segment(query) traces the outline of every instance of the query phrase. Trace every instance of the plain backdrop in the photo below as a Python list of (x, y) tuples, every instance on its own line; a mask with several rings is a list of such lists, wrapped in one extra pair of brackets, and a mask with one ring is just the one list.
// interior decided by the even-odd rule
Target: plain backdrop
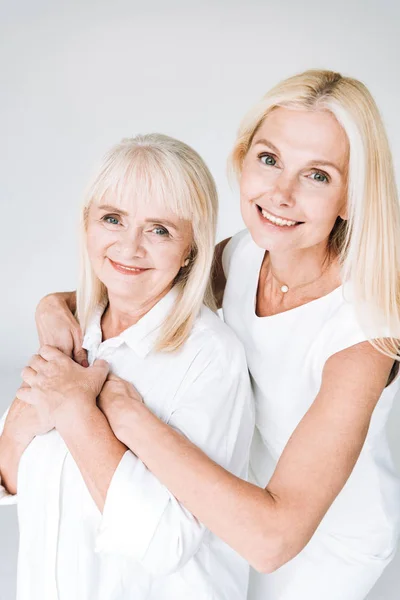
[[(226, 181), (226, 161), (241, 117), (271, 86), (283, 78), (307, 68), (326, 67), (359, 78), (368, 85), (380, 107), (388, 130), (397, 173), (400, 165), (399, 71), (400, 47), (400, 5), (394, 0), (286, 1), (168, 1), (85, 0), (65, 2), (34, 0), (0, 1), (0, 253), (1, 279), (0, 366), (1, 380), (0, 410), (8, 406), (19, 383), (19, 371), (37, 347), (33, 313), (38, 300), (50, 291), (73, 289), (76, 284), (78, 211), (84, 187), (97, 161), (112, 144), (129, 135), (158, 131), (174, 136), (192, 145), (204, 157), (216, 179), (220, 196), (219, 240), (242, 229), (237, 190)], [(0, 600), (11, 600), (15, 595), (17, 536), (15, 507), (1, 509), (0, 518)], [(396, 558), (368, 599), (396, 600), (400, 595), (400, 557)], [(396, 462), (400, 467), (399, 398), (388, 425)]]

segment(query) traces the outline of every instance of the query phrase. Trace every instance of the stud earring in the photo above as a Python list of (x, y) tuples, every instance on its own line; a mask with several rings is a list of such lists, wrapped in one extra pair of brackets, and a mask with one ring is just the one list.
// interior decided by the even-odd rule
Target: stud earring
[(188, 266), (190, 261), (188, 257), (184, 262), (183, 266), (186, 267)]

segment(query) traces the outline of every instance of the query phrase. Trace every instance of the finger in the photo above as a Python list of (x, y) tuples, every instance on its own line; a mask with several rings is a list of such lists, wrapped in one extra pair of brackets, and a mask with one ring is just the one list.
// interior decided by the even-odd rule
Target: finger
[(40, 347), (38, 354), (47, 361), (58, 360), (65, 357), (65, 354), (57, 348), (54, 347), (49, 345), (45, 345)]
[(89, 366), (87, 358), (87, 352), (82, 346), (83, 340), (83, 336), (80, 327), (77, 327), (71, 330), (71, 334), (73, 342), (73, 347), (72, 356), (73, 360), (85, 368)]
[(32, 390), (30, 387), (26, 387), (22, 386), (17, 391), (15, 395), (19, 400), (28, 404), (33, 404), (33, 397)]
[(113, 372), (109, 372), (107, 377), (107, 381), (124, 381), (123, 379), (114, 373)]
[(24, 368), (21, 372), (21, 376), (24, 382), (26, 383), (31, 387), (35, 382), (36, 376), (37, 378), (37, 373), (35, 370), (28, 366), (29, 367), (24, 367)]
[(74, 346), (73, 354), (73, 358), (75, 362), (86, 368), (90, 365), (89, 364), (87, 358), (87, 352), (85, 349), (81, 348), (76, 348), (76, 346)]
[(34, 355), (33, 355), (28, 364), (29, 366), (37, 372), (42, 371), (48, 364), (48, 360), (47, 362), (44, 358), (37, 354), (36, 354)]
[(99, 393), (106, 379), (109, 372), (110, 365), (106, 361), (98, 358), (88, 370), (93, 381), (94, 385), (96, 389), (96, 395)]

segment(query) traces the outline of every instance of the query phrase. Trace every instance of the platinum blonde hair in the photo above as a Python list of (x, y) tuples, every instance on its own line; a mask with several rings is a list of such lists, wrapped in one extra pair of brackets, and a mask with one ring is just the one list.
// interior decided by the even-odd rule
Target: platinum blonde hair
[(193, 237), (188, 266), (181, 269), (173, 283), (178, 292), (175, 304), (162, 327), (156, 347), (159, 351), (175, 351), (186, 341), (203, 302), (215, 311), (215, 306), (211, 290), (210, 277), (215, 241), (218, 206), (217, 191), (212, 175), (202, 159), (192, 148), (180, 141), (161, 134), (149, 134), (123, 140), (107, 153), (85, 194), (81, 222), (81, 265), (77, 301), (77, 317), (81, 326), (85, 330), (97, 306), (108, 301), (106, 288), (93, 271), (88, 255), (86, 241), (87, 222), (89, 209), (93, 203), (100, 204), (107, 198), (108, 203), (120, 204), (138, 201), (155, 202), (173, 211), (178, 217), (191, 222)]
[(337, 219), (329, 239), (329, 246), (340, 258), (343, 282), (351, 282), (352, 294), (361, 323), (372, 344), (383, 353), (398, 360), (400, 327), (400, 209), (390, 148), (384, 126), (376, 104), (367, 88), (359, 81), (327, 70), (309, 70), (285, 80), (272, 89), (245, 117), (240, 127), (230, 161), (235, 173), (240, 177), (243, 161), (251, 145), (254, 135), (268, 114), (277, 107), (282, 107), (301, 110), (325, 110), (333, 114), (347, 135), (350, 150), (348, 170), (348, 220)]

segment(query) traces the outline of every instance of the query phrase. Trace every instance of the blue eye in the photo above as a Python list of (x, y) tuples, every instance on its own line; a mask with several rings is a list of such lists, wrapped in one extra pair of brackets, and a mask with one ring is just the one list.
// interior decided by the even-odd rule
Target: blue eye
[(101, 219), (105, 222), (114, 225), (118, 225), (119, 223), (119, 221), (117, 217), (110, 215), (106, 215)]
[(153, 232), (157, 234), (155, 235), (162, 236), (168, 236), (169, 234), (169, 233), (165, 228), (160, 226), (156, 226), (155, 228), (154, 226)]
[(322, 183), (327, 183), (330, 181), (325, 173), (318, 171), (313, 173), (312, 174), (311, 178), (315, 181)]
[(261, 154), (258, 157), (263, 164), (266, 165), (270, 166), (274, 166), (276, 165), (276, 161), (274, 157), (272, 155), (265, 153)]

